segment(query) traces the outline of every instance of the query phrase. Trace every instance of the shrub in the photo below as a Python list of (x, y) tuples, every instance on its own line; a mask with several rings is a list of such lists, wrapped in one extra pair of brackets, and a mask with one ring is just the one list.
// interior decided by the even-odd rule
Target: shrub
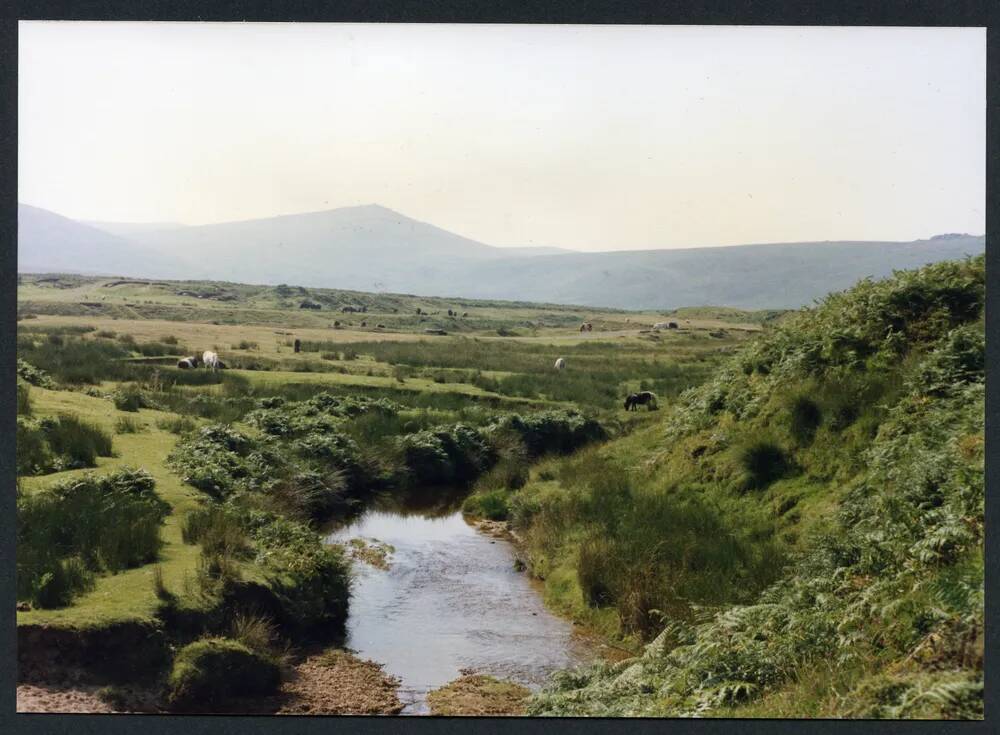
[(131, 417), (119, 417), (116, 422), (115, 428), (115, 432), (119, 434), (133, 434), (145, 431), (145, 425), (137, 421)]
[(427, 485), (470, 482), (496, 461), (496, 456), (479, 431), (464, 424), (456, 424), (452, 426), (419, 432), (403, 437), (401, 441), (404, 462), (415, 483)]
[(157, 428), (171, 433), (180, 435), (185, 434), (197, 428), (197, 425), (191, 418), (184, 416), (171, 417), (173, 418), (159, 419), (156, 422)]
[(19, 416), (31, 416), (32, 410), (29, 385), (26, 383), (17, 382), (16, 413)]
[(70, 604), (74, 596), (93, 587), (94, 579), (93, 575), (78, 557), (56, 560), (34, 580), (33, 587), (29, 594), (32, 604), (39, 608), (46, 609), (64, 607)]
[(211, 504), (205, 507), (192, 511), (185, 516), (182, 526), (182, 538), (185, 543), (199, 543), (207, 554), (221, 554), (233, 557), (246, 556), (250, 550), (250, 543), (237, 517), (225, 507), (217, 504)]
[(147, 343), (140, 343), (134, 344), (133, 349), (143, 356), (150, 357), (159, 357), (176, 354), (180, 349), (175, 343), (171, 344), (167, 344), (159, 342), (149, 342)]
[(607, 432), (596, 420), (586, 417), (574, 410), (555, 410), (535, 413), (523, 417), (516, 414), (507, 415), (496, 422), (493, 426), (493, 430), (498, 431), (512, 432), (520, 437), (529, 455), (535, 457), (550, 452), (563, 454), (573, 451), (592, 441), (598, 441), (607, 438)]
[(17, 364), (17, 377), (25, 381), (29, 384), (44, 388), (55, 388), (54, 383), (46, 372), (23, 360), (18, 359)]
[(17, 498), (17, 599), (30, 599), (41, 607), (53, 600), (67, 600), (66, 590), (79, 590), (81, 576), (76, 560), (87, 570), (115, 572), (155, 560), (161, 545), (159, 528), (171, 507), (156, 495), (154, 480), (144, 471), (125, 468), (104, 477), (90, 475), (56, 484), (46, 490)]
[(65, 468), (93, 467), (97, 456), (112, 457), (112, 437), (105, 431), (93, 425), (86, 423), (71, 415), (60, 415), (57, 420), (43, 420), (42, 425), (47, 441), (53, 453), (65, 459)]
[(801, 394), (792, 398), (789, 407), (790, 422), (789, 429), (791, 434), (796, 441), (803, 445), (811, 443), (822, 421), (822, 414), (819, 405), (809, 396)]
[(744, 473), (745, 489), (763, 489), (786, 474), (789, 469), (789, 462), (784, 451), (774, 442), (765, 439), (753, 440), (740, 450), (738, 460)]
[(168, 700), (173, 709), (207, 709), (224, 706), (234, 697), (264, 696), (275, 692), (280, 684), (280, 669), (271, 658), (251, 649), (243, 643), (225, 638), (208, 638), (186, 645), (178, 652), (168, 679)]
[(98, 456), (112, 456), (112, 444), (110, 435), (98, 427), (85, 423), (70, 415), (63, 415), (56, 418), (45, 418), (35, 421), (22, 418), (17, 419), (16, 452), (16, 470), (18, 475), (32, 475), (55, 471), (93, 467)]
[(16, 474), (20, 476), (40, 474), (51, 470), (53, 463), (52, 455), (43, 433), (34, 422), (30, 422), (19, 417), (16, 423)]
[(116, 409), (129, 412), (136, 412), (141, 408), (146, 408), (151, 407), (143, 392), (134, 385), (130, 385), (125, 388), (116, 392), (111, 396)]
[(508, 493), (500, 489), (470, 495), (463, 504), (463, 512), (470, 515), (496, 521), (508, 520), (510, 511), (508, 503)]

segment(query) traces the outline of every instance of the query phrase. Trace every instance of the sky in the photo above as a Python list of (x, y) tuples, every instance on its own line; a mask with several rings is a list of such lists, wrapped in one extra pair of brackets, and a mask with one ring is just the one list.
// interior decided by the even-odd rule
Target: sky
[(19, 23), (19, 200), (80, 220), (204, 224), (376, 203), (471, 238), (499, 246), (555, 246), (591, 251), (827, 240), (910, 240), (947, 232), (985, 232), (985, 29), (634, 26), (568, 26), (47, 22)]

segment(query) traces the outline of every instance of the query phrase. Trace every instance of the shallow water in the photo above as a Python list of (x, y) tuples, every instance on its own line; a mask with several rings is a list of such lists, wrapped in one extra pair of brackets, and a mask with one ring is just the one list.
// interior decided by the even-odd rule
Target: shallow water
[(400, 698), (405, 704), (404, 714), (426, 714), (426, 693), (460, 676), (462, 668), (515, 681), (535, 690), (545, 683), (553, 670), (584, 664), (595, 656), (587, 641), (574, 634), (572, 624), (547, 612), (530, 578), (514, 569), (515, 550), (509, 542), (483, 534), (466, 522), (459, 511), (442, 508), (432, 512), (377, 505), (346, 526), (330, 533), (327, 540), (340, 543), (356, 537), (373, 538), (394, 546), (388, 571), (360, 562), (355, 563), (356, 577), (352, 591), (346, 645), (363, 657), (384, 664), (387, 672), (401, 679)]

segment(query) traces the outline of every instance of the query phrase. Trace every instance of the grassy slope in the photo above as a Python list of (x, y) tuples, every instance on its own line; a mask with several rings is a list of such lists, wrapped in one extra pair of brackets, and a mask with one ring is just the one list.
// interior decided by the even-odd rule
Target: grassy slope
[[(675, 608), (665, 632), (635, 661), (566, 677), (532, 705), (537, 714), (783, 716), (974, 717), (982, 713), (982, 341), (983, 264), (981, 260), (936, 266), (829, 298), (824, 306), (786, 321), (784, 328), (753, 344), (711, 380), (687, 394), (676, 408), (625, 438), (538, 469), (511, 504), (532, 510), (520, 520), (536, 568), (545, 578), (547, 599), (564, 611), (614, 633), (624, 632), (613, 604), (588, 605), (580, 582), (589, 531), (585, 514), (596, 475), (627, 476), (630, 498), (700, 499), (735, 533), (752, 527), (750, 542), (776, 544), (791, 564), (783, 579), (763, 594), (721, 604), (694, 596), (686, 602), (710, 602), (703, 610)], [(745, 450), (763, 442), (778, 447), (789, 463), (781, 478), (750, 487)], [(792, 415), (803, 399), (817, 407), (823, 417), (813, 433), (797, 428)], [(628, 548), (626, 541), (614, 538), (608, 556)], [(619, 534), (639, 536), (644, 528), (634, 522)], [(627, 513), (612, 503), (607, 513)], [(706, 574), (688, 566), (691, 578)], [(711, 580), (723, 587), (725, 574)]]

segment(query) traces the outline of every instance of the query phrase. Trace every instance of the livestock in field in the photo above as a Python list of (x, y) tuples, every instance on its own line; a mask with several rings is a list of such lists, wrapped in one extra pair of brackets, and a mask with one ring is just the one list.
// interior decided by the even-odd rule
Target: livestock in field
[(294, 354), (295, 353), (299, 353), (301, 350), (301, 343), (300, 339), (295, 339), (293, 345)]
[(192, 369), (198, 367), (200, 362), (198, 356), (191, 356), (180, 359), (177, 363), (177, 367), (181, 369)]
[(640, 391), (642, 392), (630, 394), (625, 400), (624, 406), (626, 410), (636, 411), (639, 405), (646, 405), (649, 410), (658, 410), (657, 399), (655, 393), (648, 391)]
[(592, 323), (586, 322), (582, 323), (579, 332), (588, 332), (592, 331), (593, 327)]
[(561, 371), (566, 368), (566, 363), (563, 357), (559, 357), (556, 361), (554, 366), (556, 370)]
[(213, 351), (204, 351), (202, 358), (202, 362), (206, 368), (210, 368), (214, 371), (220, 368), (220, 362), (218, 354)]

